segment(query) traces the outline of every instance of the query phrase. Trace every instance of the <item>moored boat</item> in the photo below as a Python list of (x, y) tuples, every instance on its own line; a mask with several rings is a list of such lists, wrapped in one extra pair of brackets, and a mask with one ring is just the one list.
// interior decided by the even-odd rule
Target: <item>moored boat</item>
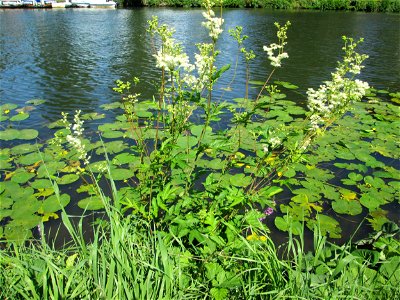
[(117, 7), (117, 3), (111, 0), (72, 0), (71, 3), (73, 6), (83, 8), (115, 8)]

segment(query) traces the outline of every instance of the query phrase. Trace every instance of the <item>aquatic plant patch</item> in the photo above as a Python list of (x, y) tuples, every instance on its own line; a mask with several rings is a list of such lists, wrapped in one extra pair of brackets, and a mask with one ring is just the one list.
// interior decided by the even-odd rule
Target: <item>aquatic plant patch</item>
[[(312, 230), (318, 225), (321, 234), (334, 238), (342, 237), (339, 216), (356, 216), (363, 213), (376, 229), (387, 221), (386, 204), (398, 209), (395, 197), (399, 174), (393, 162), (399, 159), (396, 138), (398, 133), (397, 106), (389, 101), (376, 103), (377, 99), (396, 94), (369, 89), (368, 83), (355, 79), (363, 68), (362, 63), (368, 57), (355, 51), (362, 40), (343, 37), (343, 60), (339, 61), (331, 79), (316, 89), (307, 89), (307, 98), (291, 99), (286, 95), (299, 87), (287, 81), (270, 82), (276, 69), (281, 67), (288, 55), (285, 50), (290, 22), (283, 24), (275, 23), (277, 41), (263, 47), (272, 69), (264, 82), (250, 81), (249, 67), (244, 80), (246, 87), (242, 97), (222, 101), (213, 99), (215, 85), (231, 66), (227, 64), (217, 69), (218, 54), (217, 42), (223, 30), (224, 19), (215, 16), (211, 2), (207, 1), (203, 25), (209, 33), (207, 42), (198, 44), (193, 64), (180, 44), (173, 37), (174, 30), (159, 24), (156, 17), (149, 21), (148, 34), (158, 48), (154, 55), (154, 63), (160, 74), (159, 84), (151, 101), (140, 98), (140, 79), (134, 78), (132, 82), (117, 81), (114, 89), (121, 97), (121, 101), (104, 105), (101, 110), (89, 113), (75, 112), (73, 116), (64, 112), (59, 120), (48, 125), (55, 137), (36, 144), (39, 131), (23, 127), (25, 110), (12, 104), (3, 104), (0, 111), (8, 117), (1, 121), (0, 139), (8, 144), (0, 154), (2, 178), (0, 195), (7, 200), (1, 209), (3, 236), (7, 239), (23, 239), (31, 236), (31, 229), (52, 218), (58, 218), (58, 211), (70, 203), (76, 190), (77, 199), (71, 203), (85, 210), (107, 209), (108, 201), (119, 210), (151, 222), (156, 230), (170, 237), (178, 236), (186, 246), (191, 245), (203, 253), (214, 254), (233, 243), (237, 233), (255, 240), (271, 231), (264, 220), (274, 218), (274, 224), (279, 230), (300, 233), (303, 225)], [(238, 44), (238, 52), (248, 67), (256, 54), (243, 46), (242, 28), (237, 27), (230, 33)], [(113, 112), (114, 122), (99, 124), (109, 111)], [(253, 86), (260, 92), (253, 98), (249, 98), (248, 91)], [(278, 197), (286, 189), (291, 190), (288, 199)], [(88, 126), (92, 121), (98, 132), (88, 132)], [(29, 106), (40, 105), (41, 101), (29, 101)]]

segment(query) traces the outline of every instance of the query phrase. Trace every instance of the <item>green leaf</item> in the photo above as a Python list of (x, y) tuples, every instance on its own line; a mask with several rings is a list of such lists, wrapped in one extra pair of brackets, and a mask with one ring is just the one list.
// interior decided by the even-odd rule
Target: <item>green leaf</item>
[(20, 155), (30, 153), (38, 150), (38, 145), (32, 144), (21, 144), (16, 146), (15, 146), (9, 151), (14, 155)]
[(323, 236), (328, 235), (332, 238), (340, 238), (341, 236), (341, 228), (339, 222), (333, 218), (322, 214), (318, 214), (316, 218), (316, 220), (309, 220), (307, 223), (307, 227), (311, 230), (316, 226), (320, 231)]
[(291, 82), (279, 81), (274, 81), (275, 84), (280, 85), (288, 89), (297, 89), (300, 88), (296, 85), (289, 83)]
[(30, 115), (27, 113), (20, 113), (16, 115), (15, 115), (10, 118), (10, 121), (17, 122), (19, 122), (29, 118)]
[(34, 105), (36, 106), (42, 104), (46, 102), (46, 100), (40, 99), (32, 99), (27, 101), (24, 103)]
[(19, 131), (18, 139), (26, 140), (30, 140), (34, 139), (38, 136), (39, 132), (37, 130), (33, 129), (23, 129)]
[(229, 179), (231, 184), (238, 187), (246, 187), (252, 182), (252, 178), (249, 176), (245, 176), (245, 174), (241, 173), (233, 175)]
[(41, 206), (39, 210), (39, 213), (43, 214), (48, 213), (52, 213), (58, 211), (69, 204), (70, 200), (70, 196), (66, 194), (61, 194), (59, 198), (55, 195), (51, 196), (43, 201), (42, 200)]
[(63, 185), (69, 184), (74, 182), (78, 180), (79, 179), (79, 175), (75, 174), (67, 174), (61, 177), (58, 177), (56, 180), (58, 184)]
[[(79, 207), (86, 210), (97, 210), (102, 209), (104, 208), (104, 204), (102, 198), (99, 196), (93, 196), (86, 198), (79, 201), (78, 204)], [(108, 201), (111, 199), (107, 198), (106, 197), (106, 201)]]
[(213, 299), (218, 300), (223, 300), (227, 299), (228, 293), (228, 289), (224, 288), (217, 288), (213, 287), (215, 288), (211, 288), (210, 292), (213, 298)]
[(294, 235), (300, 235), (303, 231), (303, 227), (299, 220), (293, 220), (293, 218), (289, 216), (285, 215), (287, 216), (280, 217), (276, 217), (274, 221), (275, 226), (280, 230), (286, 232), (290, 231), (291, 230)]
[(11, 181), (21, 184), (28, 182), (29, 180), (35, 176), (35, 174), (34, 173), (30, 173), (23, 169), (18, 169), (15, 173), (11, 178)]
[[(134, 176), (134, 172), (131, 170), (119, 168), (115, 168), (111, 169), (111, 178), (114, 180), (125, 180), (130, 178)], [(109, 178), (109, 176), (110, 175), (106, 174), (106, 177)]]
[(10, 141), (11, 140), (17, 139), (19, 135), (19, 131), (16, 129), (5, 129), (7, 130), (0, 131), (0, 140)]
[(357, 215), (361, 213), (362, 211), (362, 207), (360, 203), (356, 200), (351, 200), (339, 199), (337, 200), (332, 202), (332, 207), (334, 211), (340, 214)]

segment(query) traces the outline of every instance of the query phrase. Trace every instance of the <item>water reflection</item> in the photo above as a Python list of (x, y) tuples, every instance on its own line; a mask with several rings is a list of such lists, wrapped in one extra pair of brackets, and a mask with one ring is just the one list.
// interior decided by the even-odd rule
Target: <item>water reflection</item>
[[(110, 90), (115, 80), (120, 78), (127, 80), (134, 76), (141, 77), (140, 91), (145, 98), (150, 98), (156, 90), (155, 84), (159, 71), (155, 69), (151, 43), (146, 33), (147, 21), (156, 14), (162, 22), (176, 28), (175, 36), (192, 56), (196, 49), (195, 43), (208, 41), (207, 31), (199, 25), (203, 19), (200, 9), (153, 9), (119, 10), (5, 10), (0, 12), (1, 31), (0, 36), (2, 55), (0, 59), (0, 99), (5, 102), (12, 101), (20, 104), (32, 98), (43, 98), (50, 101), (43, 107), (42, 117), (47, 120), (57, 119), (61, 111), (72, 112), (77, 109), (92, 111), (101, 104), (117, 100), (118, 96)], [(220, 84), (220, 88), (227, 86), (233, 77), (238, 44), (229, 37), (228, 29), (239, 25), (244, 27), (244, 33), (250, 37), (245, 44), (246, 48), (254, 50), (258, 57), (252, 62), (251, 80), (264, 80), (272, 69), (261, 47), (276, 40), (274, 22), (291, 21), (287, 50), (290, 56), (282, 68), (275, 73), (275, 79), (290, 81), (302, 87), (301, 93), (305, 93), (306, 88), (318, 86), (323, 80), (327, 80), (341, 55), (341, 36), (365, 37), (364, 51), (370, 55), (362, 79), (379, 88), (397, 88), (400, 84), (399, 35), (400, 21), (399, 15), (343, 12), (287, 11), (275, 11), (264, 9), (228, 9), (223, 12), (225, 30), (217, 46), (222, 50), (217, 62), (221, 66), (228, 63), (233, 65)], [(244, 97), (245, 63), (240, 59), (233, 91), (218, 91), (214, 96), (228, 100), (234, 97)], [(258, 92), (250, 89), (250, 97)], [(32, 124), (37, 124), (39, 120), (31, 119)]]

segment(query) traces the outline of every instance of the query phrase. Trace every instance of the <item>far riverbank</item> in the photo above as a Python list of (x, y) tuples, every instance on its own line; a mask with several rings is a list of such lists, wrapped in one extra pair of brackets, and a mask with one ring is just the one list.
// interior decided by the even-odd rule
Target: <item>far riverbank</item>
[[(221, 1), (223, 7), (234, 8), (262, 8), (285, 9), (327, 10), (363, 11), (368, 12), (391, 12), (400, 13), (400, 1), (396, 0), (222, 0), (220, 1), (216, 1), (216, 6), (220, 6)], [(139, 6), (160, 7), (201, 7), (202, 3), (202, 0), (118, 0), (120, 7), (135, 7)]]

